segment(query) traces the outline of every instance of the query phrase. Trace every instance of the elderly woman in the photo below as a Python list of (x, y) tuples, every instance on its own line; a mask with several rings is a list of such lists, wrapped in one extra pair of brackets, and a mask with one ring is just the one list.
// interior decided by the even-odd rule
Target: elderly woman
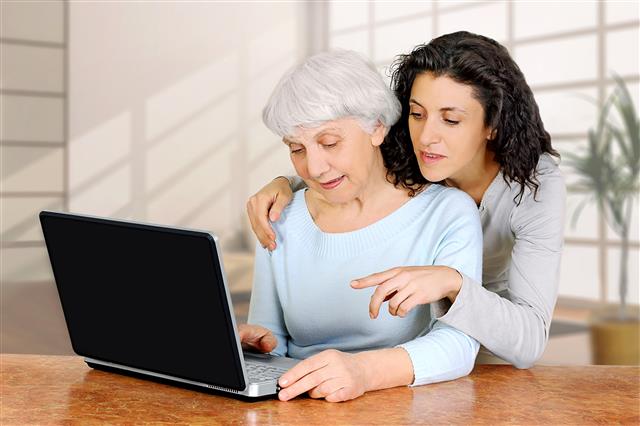
[(280, 378), (280, 400), (287, 400), (307, 391), (311, 397), (335, 401), (354, 399), (367, 391), (411, 384), (418, 385), (454, 379), (466, 375), (472, 370), (480, 344), (462, 332), (433, 320), (428, 303), (416, 307), (392, 306), (393, 314), (383, 311), (374, 322), (366, 313), (373, 290), (355, 290), (349, 284), (351, 280), (385, 269), (401, 266), (443, 265), (480, 281), (481, 275), (482, 235), (478, 212), (472, 199), (462, 191), (437, 185), (417, 185), (413, 182), (400, 180), (394, 185), (388, 166), (404, 159), (383, 156), (380, 147), (387, 131), (400, 117), (400, 104), (371, 64), (351, 51), (318, 54), (286, 73), (275, 89), (263, 113), (264, 123), (275, 133), (282, 137), (297, 173), (308, 187), (298, 191), (274, 226), (278, 237), (277, 249), (271, 252), (257, 245), (253, 288), (248, 323), (239, 328), (244, 348), (304, 359)]

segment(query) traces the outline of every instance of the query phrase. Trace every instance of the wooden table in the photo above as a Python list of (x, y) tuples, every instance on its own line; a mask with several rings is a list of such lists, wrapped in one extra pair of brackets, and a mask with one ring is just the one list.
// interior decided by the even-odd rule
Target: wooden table
[(289, 402), (272, 401), (248, 402), (91, 369), (79, 357), (63, 356), (8, 355), (0, 355), (1, 371), (1, 403), (0, 424), (96, 424), (100, 423), (209, 424), (386, 424), (495, 424), (500, 423), (523, 424), (640, 424), (640, 369), (636, 367), (595, 366), (575, 367), (536, 367), (529, 370), (520, 370), (504, 365), (479, 365), (470, 376), (450, 382), (413, 388), (404, 387), (369, 393), (355, 400), (338, 404), (302, 397)]

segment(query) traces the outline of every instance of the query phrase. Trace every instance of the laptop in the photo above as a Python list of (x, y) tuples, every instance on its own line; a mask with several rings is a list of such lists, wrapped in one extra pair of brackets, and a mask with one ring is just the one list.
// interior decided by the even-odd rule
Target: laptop
[(73, 349), (91, 367), (165, 380), (220, 391), (251, 398), (275, 395), (279, 390), (277, 379), (295, 364), (297, 360), (265, 354), (243, 353), (237, 330), (230, 295), (225, 276), (218, 239), (207, 232), (43, 210), (39, 216), (54, 276)]

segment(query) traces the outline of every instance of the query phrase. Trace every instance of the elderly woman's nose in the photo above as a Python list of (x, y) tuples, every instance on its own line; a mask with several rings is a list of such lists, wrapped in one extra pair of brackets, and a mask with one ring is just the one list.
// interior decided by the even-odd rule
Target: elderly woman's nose
[(307, 156), (307, 168), (310, 175), (315, 178), (322, 176), (326, 172), (330, 169), (329, 163), (326, 160), (325, 156), (320, 152), (315, 152), (311, 149)]

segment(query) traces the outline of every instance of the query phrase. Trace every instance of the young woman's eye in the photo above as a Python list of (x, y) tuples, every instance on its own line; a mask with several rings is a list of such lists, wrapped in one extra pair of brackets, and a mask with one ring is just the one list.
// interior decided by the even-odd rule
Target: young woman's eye
[(337, 144), (337, 142), (333, 142), (335, 143), (329, 143), (328, 144), (326, 143), (322, 145), (326, 148), (332, 148), (336, 146)]
[(417, 109), (410, 109), (409, 112), (409, 117), (413, 118), (415, 120), (423, 120), (426, 118), (426, 114), (422, 111), (416, 108)]

